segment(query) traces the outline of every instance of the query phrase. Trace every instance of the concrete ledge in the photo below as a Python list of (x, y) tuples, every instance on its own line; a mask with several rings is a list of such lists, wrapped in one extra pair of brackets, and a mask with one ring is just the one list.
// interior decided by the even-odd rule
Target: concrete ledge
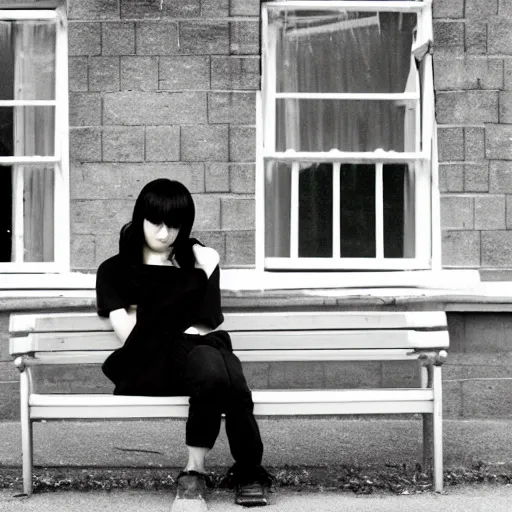
[[(512, 312), (512, 283), (481, 283), (475, 290), (453, 290), (410, 288), (355, 288), (276, 290), (242, 290), (238, 291), (222, 290), (222, 304), (226, 310), (249, 309), (315, 309), (348, 311), (369, 310), (434, 310), (452, 312)], [(94, 290), (83, 290), (16, 290), (0, 292), (0, 311), (10, 312), (35, 311), (42, 310), (60, 312), (73, 310), (94, 311), (96, 303)]]

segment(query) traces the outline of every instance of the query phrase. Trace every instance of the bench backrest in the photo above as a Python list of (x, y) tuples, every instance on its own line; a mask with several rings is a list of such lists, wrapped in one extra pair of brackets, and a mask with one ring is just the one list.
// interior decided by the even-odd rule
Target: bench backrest
[[(275, 351), (404, 349), (413, 350), (447, 348), (449, 344), (445, 312), (327, 312), (234, 312), (225, 314), (225, 322), (220, 328), (230, 331), (235, 351)], [(10, 332), (16, 336), (10, 339), (10, 351), (13, 355), (31, 352), (88, 351), (111, 351), (121, 346), (108, 319), (101, 318), (93, 313), (62, 313), (58, 314), (12, 314), (10, 321)]]

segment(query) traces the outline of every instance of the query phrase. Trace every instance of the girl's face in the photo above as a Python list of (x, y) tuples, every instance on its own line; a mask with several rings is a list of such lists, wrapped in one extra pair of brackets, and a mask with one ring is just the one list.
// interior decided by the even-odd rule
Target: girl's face
[(175, 241), (179, 233), (179, 228), (172, 228), (163, 223), (155, 224), (144, 218), (143, 228), (146, 246), (153, 251), (159, 253), (168, 252)]

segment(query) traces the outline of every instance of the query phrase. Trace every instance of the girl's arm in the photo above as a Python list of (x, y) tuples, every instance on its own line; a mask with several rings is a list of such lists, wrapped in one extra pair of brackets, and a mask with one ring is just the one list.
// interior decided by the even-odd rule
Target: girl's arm
[(114, 331), (117, 336), (123, 344), (126, 340), (133, 329), (136, 323), (136, 308), (130, 307), (128, 310), (123, 308), (115, 310), (110, 312), (109, 317)]
[(206, 273), (208, 280), (220, 261), (219, 255), (215, 249), (207, 247), (204, 247), (196, 243), (192, 248), (196, 260), (195, 267), (200, 268)]

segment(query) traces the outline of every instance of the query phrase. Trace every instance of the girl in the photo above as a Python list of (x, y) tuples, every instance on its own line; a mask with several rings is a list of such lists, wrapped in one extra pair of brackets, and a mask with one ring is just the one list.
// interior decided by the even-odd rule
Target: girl
[(131, 222), (122, 227), (118, 254), (103, 262), (98, 269), (96, 287), (98, 315), (110, 318), (114, 331), (124, 345), (107, 358), (102, 368), (107, 377), (115, 383), (114, 394), (148, 396), (189, 396), (189, 414), (186, 426), (186, 442), (189, 458), (185, 468), (178, 477), (177, 499), (203, 499), (208, 482), (204, 464), (206, 454), (213, 446), (220, 430), (221, 414), (225, 414), (225, 425), (231, 453), (235, 461), (228, 475), (236, 491), (236, 502), (242, 505), (265, 505), (270, 476), (261, 465), (263, 448), (258, 426), (253, 415), (253, 402), (239, 360), (233, 353), (229, 333), (217, 329), (223, 321), (220, 300), (218, 253), (190, 237), (195, 215), (193, 199), (183, 184), (167, 179), (157, 179), (144, 187), (136, 201)]

